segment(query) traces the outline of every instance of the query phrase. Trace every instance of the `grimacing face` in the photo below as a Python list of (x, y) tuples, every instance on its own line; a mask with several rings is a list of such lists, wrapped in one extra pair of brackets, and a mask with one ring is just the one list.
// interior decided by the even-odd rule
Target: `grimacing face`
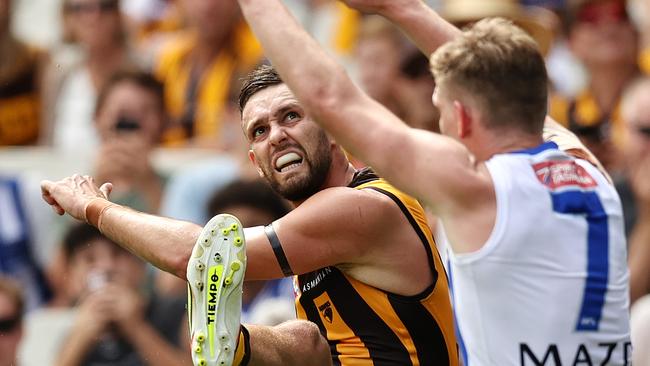
[(332, 160), (332, 144), (324, 130), (308, 117), (291, 92), (285, 84), (278, 84), (259, 91), (248, 99), (242, 113), (242, 127), (250, 146), (249, 157), (261, 176), (266, 179), (277, 193), (291, 201), (301, 201), (311, 196), (322, 188), (327, 178)]

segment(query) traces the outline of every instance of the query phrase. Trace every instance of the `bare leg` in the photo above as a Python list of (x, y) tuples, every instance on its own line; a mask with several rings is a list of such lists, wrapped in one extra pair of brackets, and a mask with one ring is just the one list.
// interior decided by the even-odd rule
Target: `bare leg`
[(274, 327), (246, 325), (250, 335), (250, 347), (251, 351), (250, 366), (289, 366), (293, 365), (302, 366), (307, 364), (317, 366), (331, 366), (332, 364), (328, 343), (321, 335), (317, 326), (312, 322), (296, 320), (286, 322)]

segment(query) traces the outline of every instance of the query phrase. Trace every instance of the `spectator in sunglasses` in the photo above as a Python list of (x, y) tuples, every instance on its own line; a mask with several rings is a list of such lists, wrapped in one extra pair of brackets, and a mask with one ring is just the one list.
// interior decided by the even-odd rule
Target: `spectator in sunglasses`
[(118, 0), (64, 0), (62, 11), (65, 40), (69, 43), (56, 52), (47, 74), (46, 104), (48, 130), (47, 138), (55, 147), (66, 150), (72, 150), (78, 153), (80, 149), (91, 150), (98, 146), (99, 139), (93, 120), (97, 94), (110, 77), (118, 70), (134, 68), (140, 62), (128, 47)]
[(622, 103), (622, 113), (627, 127), (625, 155), (627, 164), (629, 185), (634, 198), (635, 210), (630, 216), (634, 216), (636, 222), (629, 239), (630, 248), (629, 253), (630, 279), (631, 300), (633, 304), (631, 315), (631, 329), (635, 350), (633, 357), (633, 363), (639, 365), (650, 365), (650, 288), (650, 77), (644, 77), (633, 84), (625, 93)]
[(13, 281), (6, 277), (0, 276), (0, 366), (13, 366), (17, 364), (17, 350), (23, 334), (22, 328), (23, 298), (20, 289), (17, 284)]
[(587, 86), (576, 95), (568, 97), (557, 95), (552, 98), (550, 115), (577, 134), (595, 154), (610, 172), (614, 174), (621, 168), (620, 151), (623, 146), (624, 136), (624, 126), (620, 111), (620, 98), (623, 91), (640, 73), (637, 64), (639, 35), (629, 18), (626, 0), (573, 0), (568, 2), (569, 9), (568, 22), (568, 39), (570, 49), (586, 70), (588, 79)]
[[(626, 186), (621, 192), (623, 203), (629, 200), (628, 209), (625, 213), (626, 219), (635, 220), (629, 223), (632, 229), (629, 239), (630, 250), (629, 254), (631, 301), (633, 302), (646, 294), (650, 293), (650, 149), (650, 78), (644, 77), (633, 83), (624, 95), (622, 102), (622, 115), (626, 125), (626, 140), (624, 152), (627, 176), (624, 182)], [(647, 339), (650, 343), (650, 333)]]

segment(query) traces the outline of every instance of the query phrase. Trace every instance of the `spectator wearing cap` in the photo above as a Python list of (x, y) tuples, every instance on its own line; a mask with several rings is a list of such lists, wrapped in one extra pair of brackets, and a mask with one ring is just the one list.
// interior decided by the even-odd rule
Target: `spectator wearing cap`
[(570, 49), (583, 65), (588, 75), (587, 86), (574, 97), (565, 97), (555, 94), (551, 100), (550, 115), (576, 133), (612, 174), (621, 168), (620, 151), (624, 143), (624, 125), (621, 117), (620, 99), (624, 90), (640, 73), (637, 65), (638, 49), (638, 33), (628, 17), (625, 0), (574, 0), (569, 2), (568, 37)]
[(446, 0), (442, 2), (441, 14), (444, 18), (458, 26), (466, 25), (488, 17), (502, 17), (510, 19), (527, 32), (534, 38), (537, 43), (542, 54), (546, 55), (552, 46), (554, 39), (554, 33), (558, 25), (558, 20), (556, 15), (546, 8), (535, 6), (526, 6), (522, 5), (516, 0)]

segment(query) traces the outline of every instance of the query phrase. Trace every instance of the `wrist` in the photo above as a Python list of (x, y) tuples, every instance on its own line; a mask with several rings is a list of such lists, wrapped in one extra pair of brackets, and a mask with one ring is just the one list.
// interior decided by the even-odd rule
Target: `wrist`
[(101, 230), (101, 223), (102, 217), (108, 209), (117, 205), (103, 198), (96, 197), (90, 200), (86, 205), (84, 211), (85, 215), (85, 219), (87, 223)]

